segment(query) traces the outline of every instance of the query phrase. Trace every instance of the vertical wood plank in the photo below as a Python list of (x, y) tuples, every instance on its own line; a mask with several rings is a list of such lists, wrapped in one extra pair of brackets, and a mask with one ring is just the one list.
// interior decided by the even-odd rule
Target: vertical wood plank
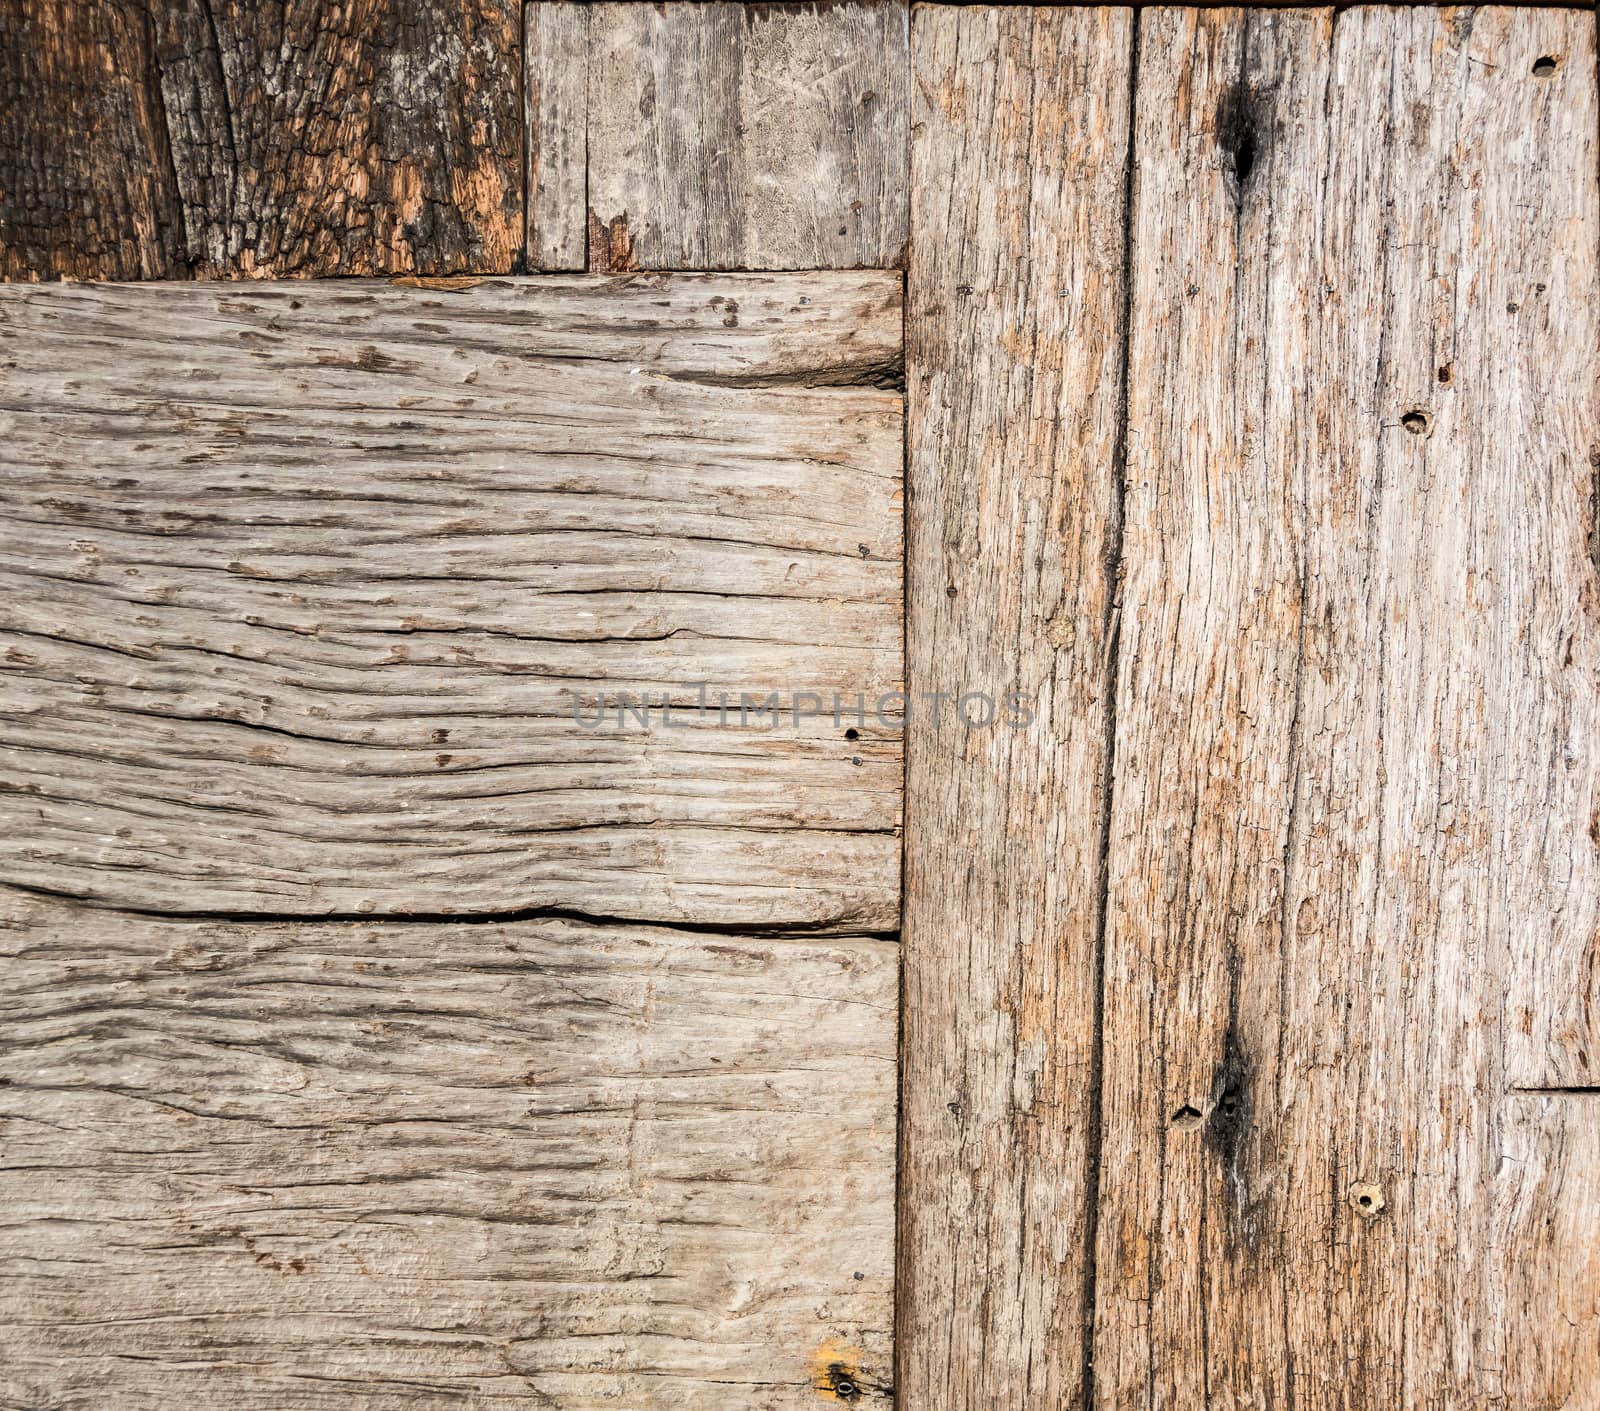
[(524, 88), (527, 131), (527, 265), (534, 270), (575, 271), (586, 268), (587, 240), (586, 207), (588, 98), (587, 94), (589, 7), (583, 4), (539, 0), (526, 6), (524, 24)]
[[(908, 746), (898, 1391), (904, 1405), (957, 1410), (1070, 1405), (1081, 1395), (1092, 1182), (1097, 958), (1116, 546), (1131, 12), (1111, 9), (929, 8), (914, 15), (913, 231), (908, 316), (908, 668), (915, 711)], [(955, 706), (963, 692), (1029, 696), (1031, 723), (968, 729)]]
[(1597, 245), (1594, 17), (1573, 11), (1372, 9), (1340, 13), (1158, 10), (1141, 15), (1123, 603), (1106, 945), (1104, 1147), (1097, 1267), (1096, 1392), (1104, 1406), (1563, 1407), (1596, 1358), (1556, 1310), (1577, 1306), (1583, 1254), (1560, 1256), (1541, 1219), (1595, 1239), (1600, 1212), (1587, 1189), (1518, 1155), (1537, 1148), (1506, 1089), (1571, 1080), (1588, 1040), (1552, 1024), (1593, 984), (1583, 967), (1594, 933), (1594, 569), (1586, 550), (1596, 433)]
[[(1211, 1375), (1244, 1405), (1277, 1405), (1287, 1375), (1278, 1282), (1284, 1275), (1258, 1191), (1238, 1184), (1262, 1129), (1245, 1104), (1272, 1107), (1271, 1071), (1245, 1084), (1244, 1065), (1264, 1068), (1277, 1046), (1281, 877), (1291, 801), (1302, 587), (1301, 506), (1318, 467), (1314, 445), (1333, 412), (1311, 325), (1318, 230), (1301, 172), (1323, 167), (1330, 15), (1161, 10), (1141, 13), (1135, 151), (1123, 593), (1105, 971), (1103, 1188), (1097, 1269), (1096, 1387), (1102, 1406), (1206, 1405)], [(1234, 1320), (1210, 1305), (1217, 1291), (1249, 1280), (1255, 1318)], [(1227, 1337), (1208, 1341), (1201, 1331), (1213, 1315), (1228, 1322)]]
[(590, 10), (587, 213), (591, 269), (785, 269), (892, 266), (901, 262), (907, 223), (907, 8), (898, 0), (832, 5), (608, 4)]

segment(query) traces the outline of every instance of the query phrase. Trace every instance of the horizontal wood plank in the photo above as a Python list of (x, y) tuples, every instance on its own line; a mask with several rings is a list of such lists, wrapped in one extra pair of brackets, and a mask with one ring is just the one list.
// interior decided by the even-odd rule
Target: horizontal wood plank
[[(1, 422), (9, 446), (0, 550), (7, 739), (0, 877), (36, 889), (162, 912), (324, 915), (495, 913), (557, 907), (605, 917), (892, 931), (898, 920), (900, 729), (869, 705), (901, 684), (901, 397), (870, 384), (898, 375), (899, 276), (842, 274), (786, 277), (521, 280), (448, 288), (343, 283), (308, 286), (14, 286), (0, 293)], [(738, 729), (716, 712), (720, 695), (778, 700), (784, 718), (752, 712)], [(677, 707), (671, 722), (618, 712), (617, 695)], [(833, 694), (869, 702), (866, 720), (831, 715)]]
[(769, 940), (566, 923), (242, 926), (133, 918), (12, 898), (0, 901), (0, 951), (9, 981), (0, 1000), (0, 1128), (6, 1140), (0, 1183), (0, 1402), (59, 1408), (226, 1406), (242, 1411), (450, 1408), (801, 1408), (831, 1401), (889, 1402), (897, 960), (892, 942)]

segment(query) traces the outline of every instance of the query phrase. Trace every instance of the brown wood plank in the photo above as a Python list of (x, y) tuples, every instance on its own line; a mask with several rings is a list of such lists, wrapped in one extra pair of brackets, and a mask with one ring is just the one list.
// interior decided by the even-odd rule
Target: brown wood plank
[(8, 0), (0, 9), (0, 278), (149, 279), (185, 273), (184, 246), (178, 186), (171, 166), (161, 96), (152, 83), (155, 45), (147, 6), (123, 0), (94, 4), (44, 0)]
[(1533, 1408), (1579, 1408), (1600, 1403), (1600, 1247), (1596, 1237), (1596, 1213), (1600, 1208), (1600, 1095), (1518, 1095), (1507, 1102), (1500, 1126), (1500, 1164), (1492, 1192), (1494, 1286), (1504, 1330), (1504, 1405)]
[(1, 1054), (0, 1401), (78, 1411), (111, 1406), (289, 1411), (469, 1407), (734, 1411), (889, 1402), (897, 955), (892, 942), (772, 940), (566, 923), (242, 926), (135, 918), (13, 898), (0, 902), (5, 1048)]
[[(587, 210), (590, 269), (784, 269), (894, 266), (902, 260), (907, 228), (908, 95), (907, 6), (899, 0), (878, 3), (808, 4), (610, 4), (588, 8)], [(541, 122), (534, 169), (569, 163), (573, 135)], [(543, 214), (546, 225), (569, 231), (575, 190), (562, 186), (563, 209)], [(542, 35), (560, 5), (539, 3), (529, 33)], [(530, 248), (530, 259), (565, 262), (567, 246)], [(552, 40), (561, 65), (568, 50), (565, 32)], [(537, 56), (529, 61), (543, 74), (552, 66)]]
[[(560, 906), (600, 917), (886, 931), (898, 924), (901, 729), (869, 704), (902, 684), (901, 396), (876, 386), (900, 367), (900, 277), (892, 272), (824, 275), (484, 281), (453, 290), (388, 284), (10, 286), (0, 292), (7, 464), (0, 482), (7, 780), (0, 798), (0, 880), (116, 905), (170, 912), (320, 915), (494, 913)], [(832, 716), (833, 694), (868, 700), (866, 720)], [(618, 693), (657, 706), (644, 718), (619, 710)]]
[(1587, 548), (1600, 409), (1593, 358), (1600, 304), (1594, 17), (1574, 12), (1368, 8), (1339, 13), (1164, 10), (1141, 15), (1122, 613), (1105, 977), (1102, 1183), (1097, 1266), (1096, 1395), (1103, 1406), (1560, 1408), (1596, 1375), (1593, 1295), (1582, 1286), (1600, 1219), (1585, 1159), (1581, 1099), (1551, 1127), (1508, 1088), (1569, 1080), (1590, 1040), (1558, 1018), (1580, 1014), (1596, 927), (1594, 567)]
[(0, 134), (0, 273), (10, 278), (55, 275), (104, 279), (177, 275), (230, 276), (500, 273), (511, 271), (523, 245), (523, 140), (520, 9), (515, 0), (471, 0), (465, 5), (368, 0), (332, 7), (314, 0), (264, 6), (237, 0), (177, 0), (152, 7), (59, 0), (14, 0), (7, 24), (3, 82), (9, 110)]
[[(908, 308), (908, 674), (917, 716), (908, 743), (898, 1388), (902, 1406), (963, 1411), (1072, 1405), (1081, 1392), (1093, 1167), (1097, 948), (1114, 612), (1131, 25), (1127, 10), (919, 8), (914, 27), (913, 225)], [(1029, 695), (1032, 724), (968, 730), (954, 708), (961, 692)], [(948, 698), (936, 722), (926, 698), (935, 691)]]

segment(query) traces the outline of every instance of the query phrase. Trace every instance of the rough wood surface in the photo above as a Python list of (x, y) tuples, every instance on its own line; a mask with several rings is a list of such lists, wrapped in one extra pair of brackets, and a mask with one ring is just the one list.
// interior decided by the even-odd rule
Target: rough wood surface
[(111, 279), (161, 278), (184, 272), (180, 200), (172, 168), (160, 95), (151, 81), (155, 46), (147, 6), (126, 0), (94, 4), (47, 0), (7, 0), (0, 8), (0, 279), (71, 277)]
[[(0, 809), (0, 880), (110, 904), (168, 912), (320, 915), (500, 913), (558, 906), (602, 917), (892, 931), (898, 922), (901, 735), (893, 720), (832, 718), (832, 695), (876, 697), (901, 685), (901, 396), (871, 385), (897, 375), (902, 331), (898, 274), (486, 281), (462, 289), (375, 284), (12, 286), (0, 291), (1, 630), (7, 735)], [(718, 693), (778, 696), (786, 717), (722, 726)], [(616, 693), (676, 706), (671, 722), (616, 717)]]
[[(899, 0), (828, 5), (610, 4), (588, 8), (587, 211), (589, 269), (785, 269), (898, 265), (906, 242), (908, 134), (907, 6)], [(558, 169), (570, 163), (573, 136), (542, 122), (536, 139)], [(529, 57), (540, 74), (568, 62), (570, 18), (551, 41), (554, 58)], [(543, 37), (557, 4), (534, 4), (529, 34)], [(555, 229), (570, 230), (571, 210), (542, 214)], [(541, 151), (531, 157), (536, 170), (548, 165)]]
[(1105, 964), (1103, 1113), (1094, 1376), (1099, 1405), (1558, 1411), (1588, 1404), (1599, 1369), (1591, 1250), (1600, 1232), (1589, 1096), (1510, 1097), (1515, 1087), (1593, 1083), (1597, 688), (1592, 498), (1600, 431), (1594, 352), (1600, 330), (1594, 16), (1579, 12), (1373, 8), (1340, 12), (1151, 11), (1141, 15), (1122, 609)]
[(0, 122), (0, 274), (10, 278), (54, 275), (107, 279), (181, 274), (267, 276), (510, 271), (522, 246), (521, 10), (516, 1), (358, 0), (335, 7), (313, 0), (266, 6), (238, 0), (171, 0), (150, 7), (61, 0), (10, 0), (0, 26), (5, 42), (0, 72), (8, 113)]
[(1092, 1193), (1096, 953), (1114, 591), (1130, 20), (1126, 10), (921, 8), (914, 28), (914, 197), (908, 316), (908, 670), (913, 694), (1024, 691), (1034, 699), (1030, 727), (968, 730), (953, 713), (921, 715), (908, 740), (899, 1392), (903, 1406), (964, 1411), (1073, 1405), (1081, 1389)]
[(888, 1404), (897, 966), (892, 942), (747, 939), (565, 923), (239, 926), (133, 918), (13, 898), (0, 904), (5, 1046), (0, 1051), (0, 1341), (0, 1405), (68, 1410), (201, 1407), (259, 1411), (444, 1408), (780, 1408)]
[(530, 3), (525, 9), (525, 79), (527, 176), (527, 266), (533, 270), (578, 271), (587, 268), (588, 229), (586, 188), (587, 168), (589, 6), (577, 3)]

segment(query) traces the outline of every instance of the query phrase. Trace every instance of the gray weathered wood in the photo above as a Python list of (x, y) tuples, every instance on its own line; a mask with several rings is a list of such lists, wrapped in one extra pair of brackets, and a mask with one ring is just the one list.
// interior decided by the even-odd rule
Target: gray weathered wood
[[(587, 26), (587, 209), (571, 210), (579, 185), (564, 180), (558, 192), (540, 191), (535, 213), (545, 229), (562, 232), (556, 248), (545, 234), (529, 247), (531, 261), (566, 262), (573, 216), (587, 220), (589, 269), (783, 269), (898, 265), (908, 231), (908, 8), (899, 0), (831, 5), (611, 4), (586, 8), (582, 19), (556, 13), (569, 7), (539, 2), (530, 8), (529, 42), (550, 46), (549, 55), (529, 53), (530, 70), (569, 91), (573, 32)], [(530, 142), (532, 167), (570, 172), (577, 138), (541, 115)]]
[[(901, 397), (873, 386), (900, 366), (900, 277), (872, 273), (770, 277), (505, 280), (448, 289), (348, 283), (269, 286), (11, 286), (0, 292), (0, 432), (6, 440), (0, 561), (7, 745), (0, 813), (0, 880), (120, 906), (194, 913), (485, 913), (556, 907), (607, 917), (890, 931), (898, 922), (900, 742), (895, 724), (829, 717), (832, 696), (894, 691), (901, 679)], [(821, 713), (738, 730), (692, 714), (703, 681), (712, 701), (746, 692)], [(589, 728), (599, 693), (623, 691), (680, 707), (672, 722)]]
[(0, 1050), (0, 1343), (0, 1404), (84, 1411), (114, 1406), (285, 1411), (440, 1407), (798, 1409), (834, 1399), (886, 1405), (889, 1385), (897, 962), (893, 944), (869, 940), (757, 940), (564, 923), (236, 925), (119, 917), (66, 904), (0, 900), (4, 1046)]
[(1092, 1193), (1096, 962), (1114, 592), (1130, 21), (1126, 10), (921, 8), (914, 29), (916, 169), (908, 310), (908, 671), (913, 694), (1026, 691), (1037, 714), (1028, 729), (968, 730), (952, 712), (918, 717), (909, 748), (899, 1316), (901, 1405), (957, 1411), (1070, 1406), (1081, 1389)]
[(1599, 1368), (1591, 1250), (1600, 1234), (1590, 1096), (1508, 1096), (1518, 1087), (1594, 1082), (1591, 966), (1597, 914), (1595, 569), (1588, 551), (1600, 418), (1594, 355), (1600, 332), (1594, 16), (1571, 11), (1371, 8), (1341, 12), (1146, 11), (1140, 19), (1124, 565), (1105, 969), (1103, 1114), (1094, 1373), (1104, 1407), (1569, 1408), (1588, 1404)]
[(525, 9), (524, 38), (526, 145), (528, 163), (526, 260), (530, 270), (577, 271), (587, 268), (587, 83), (589, 6), (577, 3), (529, 3)]

